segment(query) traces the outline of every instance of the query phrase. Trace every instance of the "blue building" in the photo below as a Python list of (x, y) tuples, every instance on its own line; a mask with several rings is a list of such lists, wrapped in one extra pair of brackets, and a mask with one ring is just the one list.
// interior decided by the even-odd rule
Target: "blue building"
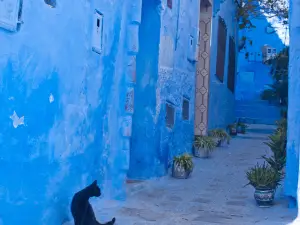
[(239, 57), (237, 53), (239, 38), (234, 3), (230, 0), (224, 2), (174, 0), (151, 0), (111, 1), (71, 1), (57, 2), (53, 0), (37, 1), (5, 0), (0, 2), (0, 96), (1, 100), (0, 159), (0, 224), (60, 224), (70, 219), (69, 206), (73, 194), (94, 180), (99, 180), (105, 198), (125, 199), (125, 184), (127, 179), (144, 179), (166, 175), (174, 156), (192, 150), (194, 135), (205, 135), (209, 129), (226, 126), (235, 121), (235, 97), (235, 90), (242, 90), (243, 86), (236, 74)]
[(99, 180), (103, 189), (104, 197), (124, 198), (124, 182), (129, 165), (129, 140), (131, 125), (130, 93), (133, 76), (131, 61), (137, 53), (138, 30), (140, 19), (140, 1), (127, 1), (122, 4), (117, 1), (58, 1), (38, 1), (6, 0), (0, 2), (0, 87), (1, 108), (0, 119), (1, 123), (0, 136), (1, 149), (0, 154), (1, 180), (0, 217), (3, 224), (29, 224), (33, 225), (50, 224), (60, 224), (69, 218), (69, 204), (73, 194), (95, 179)]
[[(236, 117), (252, 118), (256, 123), (269, 124), (275, 124), (276, 120), (280, 119), (280, 107), (275, 104), (271, 104), (267, 101), (261, 100), (261, 94), (265, 89), (269, 89), (269, 85), (273, 84), (273, 81), (271, 71), (271, 66), (266, 63), (269, 59), (273, 57), (282, 50), (285, 46), (280, 38), (266, 18), (252, 20), (252, 22), (256, 27), (250, 30), (241, 30), (239, 35), (240, 39), (240, 47), (239, 52), (235, 99), (236, 99)], [(247, 37), (245, 41), (242, 41), (243, 37)]]
[(144, 0), (125, 1), (121, 5), (119, 1), (100, 1), (57, 2), (53, 0), (27, 2), (20, 0), (0, 1), (0, 82), (1, 110), (0, 119), (2, 123), (0, 134), (1, 148), (0, 153), (1, 181), (0, 221), (5, 224), (61, 224), (70, 218), (69, 205), (73, 194), (96, 179), (100, 182), (104, 197), (120, 199), (125, 198), (125, 182), (127, 175), (131, 179), (142, 179), (166, 174), (170, 160), (173, 156), (182, 152), (191, 151), (194, 134), (194, 108), (195, 78), (199, 45), (199, 22), (197, 18), (200, 11), (200, 2)]

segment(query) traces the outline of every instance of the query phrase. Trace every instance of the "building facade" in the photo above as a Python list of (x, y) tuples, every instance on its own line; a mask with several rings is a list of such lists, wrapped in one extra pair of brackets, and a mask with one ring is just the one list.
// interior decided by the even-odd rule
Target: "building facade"
[(299, 113), (300, 105), (299, 100), (300, 92), (299, 88), (300, 82), (299, 73), (300, 75), (300, 45), (299, 41), (300, 35), (300, 25), (299, 16), (298, 12), (300, 12), (300, 0), (290, 0), (289, 3), (290, 10), (289, 19), (290, 44), (289, 47), (289, 85), (288, 108), (288, 127), (287, 148), (287, 152), (286, 173), (284, 187), (286, 196), (288, 196), (290, 200), (290, 207), (298, 207), (298, 213), (299, 211), (299, 204), (300, 200), (299, 185), (299, 136), (297, 135), (299, 130)]
[(128, 177), (131, 179), (144, 179), (157, 176), (161, 176), (166, 174), (174, 156), (180, 153), (191, 152), (194, 134), (193, 132), (194, 120), (194, 107), (195, 73), (199, 35), (198, 22), (197, 18), (199, 14), (200, 5), (198, 0), (190, 1), (173, 1), (169, 0), (160, 2), (154, 1), (143, 1), (142, 10), (142, 17), (140, 29), (140, 50), (137, 56), (136, 65), (137, 63), (132, 135), (131, 144), (130, 167)]
[(239, 55), (235, 98), (236, 100), (236, 117), (242, 117), (254, 119), (255, 123), (268, 124), (275, 124), (276, 120), (280, 119), (280, 107), (269, 102), (261, 99), (261, 94), (265, 89), (269, 89), (273, 82), (271, 71), (271, 65), (268, 65), (267, 60), (277, 55), (285, 46), (281, 39), (279, 37), (277, 32), (272, 27), (266, 18), (253, 20), (252, 22), (256, 27), (250, 30), (241, 30), (239, 36), (242, 41), (242, 37), (247, 37), (245, 43), (241, 42), (239, 47), (246, 47), (239, 49)]
[(70, 2), (43, 1), (27, 2), (20, 0), (5, 0), (0, 3), (0, 42), (1, 100), (2, 104), (0, 117), (3, 124), (1, 128), (1, 188), (0, 217), (2, 224), (61, 224), (70, 218), (69, 205), (73, 194), (97, 178), (105, 198), (125, 199), (125, 178), (142, 179), (165, 174), (173, 156), (183, 152), (190, 152), (192, 148), (194, 120), (195, 76), (199, 35), (199, 19), (200, 3), (196, 0), (190, 2), (147, 0), (124, 1), (122, 5), (117, 1), (87, 1)]
[(140, 1), (124, 1), (124, 5), (116, 1), (56, 1), (37, 1), (5, 0), (0, 2), (0, 72), (1, 120), (2, 124), (0, 134), (1, 147), (0, 154), (1, 179), (0, 183), (1, 191), (1, 224), (18, 224), (22, 223), (35, 225), (48, 224), (61, 224), (70, 217), (69, 206), (72, 195), (95, 179), (99, 181), (105, 197), (124, 198), (124, 182), (129, 165), (129, 140), (131, 120), (130, 101), (130, 84), (133, 78), (131, 59), (136, 54), (140, 16)]

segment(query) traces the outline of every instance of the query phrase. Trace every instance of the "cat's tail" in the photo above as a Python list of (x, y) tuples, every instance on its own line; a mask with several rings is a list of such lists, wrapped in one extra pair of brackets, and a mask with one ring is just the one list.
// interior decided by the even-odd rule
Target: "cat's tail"
[(96, 225), (114, 225), (114, 224), (116, 220), (114, 217), (112, 220), (108, 222), (103, 224), (98, 222), (98, 224)]

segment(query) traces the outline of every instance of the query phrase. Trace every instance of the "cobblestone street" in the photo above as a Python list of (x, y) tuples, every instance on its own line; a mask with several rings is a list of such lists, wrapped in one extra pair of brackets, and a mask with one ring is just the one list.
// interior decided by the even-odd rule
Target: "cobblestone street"
[(256, 206), (253, 196), (254, 190), (251, 186), (243, 187), (247, 182), (245, 178), (245, 171), (250, 167), (254, 165), (261, 160), (260, 158), (268, 149), (263, 143), (272, 131), (272, 126), (252, 125), (247, 134), (236, 137), (232, 139), (230, 146), (219, 148), (215, 151), (210, 159), (194, 159), (195, 164), (195, 168), (191, 178), (186, 180), (179, 180), (168, 177), (135, 184), (130, 184), (129, 188), (131, 193), (122, 207), (110, 203), (108, 208), (100, 209), (97, 213), (98, 218), (102, 221), (113, 216), (117, 218), (118, 224), (127, 225), (140, 225), (145, 224), (170, 225), (178, 224), (182, 225), (217, 224), (246, 225), (250, 224), (273, 225), (286, 225), (292, 222), (296, 216), (296, 209), (287, 209), (287, 203), (282, 197), (282, 188), (277, 189), (277, 195), (274, 207), (262, 209)]

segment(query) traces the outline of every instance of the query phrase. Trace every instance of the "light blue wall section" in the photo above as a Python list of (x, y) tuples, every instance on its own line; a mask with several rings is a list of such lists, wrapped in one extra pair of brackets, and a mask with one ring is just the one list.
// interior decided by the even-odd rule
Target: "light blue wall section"
[[(260, 100), (260, 93), (265, 89), (265, 85), (272, 84), (272, 79), (270, 74), (270, 66), (262, 64), (261, 62), (249, 62), (245, 57), (245, 51), (246, 50), (242, 50), (238, 55), (238, 72), (236, 86), (236, 91), (235, 96), (237, 100)], [(262, 53), (261, 50), (264, 45), (268, 45), (274, 48), (279, 52), (283, 49), (284, 46), (282, 42), (277, 33), (269, 34), (265, 33), (265, 29), (269, 24), (266, 19), (261, 19), (259, 20), (253, 20), (253, 24), (257, 27), (250, 30), (243, 30), (239, 31), (239, 37), (245, 36), (252, 41), (252, 46), (247, 42), (246, 51), (250, 53), (255, 53), (259, 52)], [(240, 74), (244, 72), (254, 72), (254, 78), (251, 83), (250, 81), (246, 82), (242, 78)]]
[[(217, 49), (217, 44), (212, 44), (211, 46), (210, 67), (211, 65), (210, 74), (209, 101), (209, 105), (208, 128), (211, 129), (218, 127), (225, 127), (230, 123), (234, 122), (235, 118), (234, 111), (234, 94), (228, 89), (227, 84), (228, 57), (229, 45), (229, 37), (233, 36), (237, 41), (236, 22), (234, 19), (235, 11), (235, 6), (232, 0), (227, 0), (220, 4), (220, 9), (217, 13), (212, 19), (212, 34), (211, 43), (217, 43), (218, 27), (218, 20), (220, 15), (224, 19), (227, 27), (227, 37), (225, 65), (224, 82), (220, 82), (216, 75)], [(218, 5), (216, 6), (213, 7), (218, 7)]]
[[(133, 117), (133, 131), (129, 178), (142, 179), (164, 175), (167, 171), (173, 156), (185, 152), (191, 152), (193, 139), (194, 107), (195, 63), (191, 63), (187, 59), (190, 40), (190, 35), (194, 34), (195, 28), (198, 28), (198, 18), (200, 5), (198, 0), (190, 1), (173, 1), (173, 8), (169, 9), (165, 3), (164, 7), (157, 7), (156, 1), (143, 0), (143, 6), (148, 6), (143, 11), (142, 21), (140, 31), (140, 52), (137, 58), (137, 73), (135, 105), (135, 111)], [(171, 103), (175, 109), (175, 123), (173, 129), (167, 128), (165, 122), (167, 101)], [(189, 120), (183, 122), (182, 115), (182, 103), (185, 96), (189, 101)], [(159, 12), (158, 8), (165, 9)]]
[(300, 56), (299, 58), (300, 50), (300, 22), (299, 18), (300, 8), (300, 0), (290, 0), (290, 11), (289, 20), (290, 30), (289, 65), (289, 78), (288, 121), (288, 129), (287, 152), (287, 156), (286, 173), (284, 186), (285, 190), (285, 194), (293, 199), (298, 201), (298, 207), (299, 209), (300, 196), (298, 179), (299, 181), (299, 151), (300, 141), (299, 137), (300, 121), (300, 116), (299, 112), (300, 108), (300, 100), (299, 102), (300, 91), (299, 87), (300, 83)]
[(273, 48), (276, 48), (277, 52), (280, 52), (284, 46), (277, 33), (269, 34), (266, 33), (265, 29), (269, 24), (266, 19), (252, 20), (252, 22), (257, 27), (250, 30), (241, 30), (239, 33), (239, 37), (245, 36), (252, 41), (252, 46), (247, 42), (246, 50), (242, 50), (238, 55), (238, 70), (237, 75), (235, 96), (236, 100), (236, 117), (243, 117), (255, 119), (255, 123), (270, 124), (275, 124), (276, 120), (280, 119), (280, 108), (274, 105), (270, 105), (268, 101), (261, 100), (260, 95), (264, 89), (268, 88), (268, 85), (273, 83), (273, 81), (270, 72), (271, 66), (266, 65), (261, 62), (253, 62), (245, 58), (245, 52), (254, 53), (260, 53), (262, 56), (262, 48), (264, 45), (268, 45)]
[[(24, 1), (22, 18), (24, 23), (18, 33), (10, 33), (0, 29), (0, 96), (1, 102), (0, 119), (1, 123), (0, 134), (0, 178), (1, 195), (0, 206), (2, 224), (55, 225), (60, 224), (69, 217), (69, 204), (73, 193), (96, 179), (100, 182), (105, 197), (119, 197), (123, 195), (122, 190), (126, 172), (122, 166), (119, 151), (123, 148), (120, 127), (121, 117), (124, 113), (125, 91), (125, 82), (124, 78), (126, 45), (125, 41), (127, 17), (127, 1), (122, 4), (118, 0), (88, 1), (73, 1), (67, 0), (58, 2), (57, 8), (50, 8), (41, 1)], [(104, 41), (102, 56), (91, 51), (92, 21), (95, 7), (104, 14)], [(14, 110), (19, 118), (24, 117), (24, 124), (14, 128), (13, 121), (17, 124), (19, 120), (13, 116)]]

